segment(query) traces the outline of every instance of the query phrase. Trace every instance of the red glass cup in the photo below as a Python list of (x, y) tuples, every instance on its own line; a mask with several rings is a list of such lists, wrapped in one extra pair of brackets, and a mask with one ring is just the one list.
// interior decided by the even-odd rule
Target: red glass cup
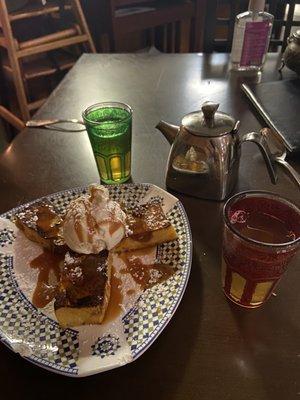
[[(260, 307), (271, 295), (283, 274), (286, 270), (290, 261), (300, 247), (300, 212), (299, 208), (286, 199), (271, 193), (260, 191), (250, 191), (237, 194), (227, 201), (223, 210), (224, 225), (223, 244), (222, 279), (222, 285), (225, 295), (236, 304), (248, 308)], [(266, 218), (274, 222), (274, 226), (270, 225), (266, 228), (260, 228)], [(240, 224), (247, 224), (250, 219), (256, 223), (248, 229), (248, 225), (243, 225), (243, 230)], [(283, 227), (287, 235), (282, 235)], [(284, 239), (280, 242), (281, 234)], [(274, 233), (279, 232), (277, 237)]]

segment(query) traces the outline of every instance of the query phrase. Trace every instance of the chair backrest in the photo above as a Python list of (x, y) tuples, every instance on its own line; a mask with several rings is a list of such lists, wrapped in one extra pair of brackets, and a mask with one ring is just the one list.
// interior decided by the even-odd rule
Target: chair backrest
[[(138, 46), (141, 42), (144, 48), (150, 46), (157, 46), (160, 50), (170, 52), (185, 52), (189, 51), (190, 45), (191, 22), (195, 14), (195, 2), (187, 0), (180, 2), (174, 0), (169, 2), (156, 0), (106, 0), (106, 6), (103, 11), (107, 26), (106, 30), (109, 37), (109, 51), (123, 51), (122, 48), (131, 34), (133, 39), (132, 43), (137, 38)], [(114, 11), (121, 7), (130, 8), (135, 6), (140, 7), (146, 7), (146, 11), (138, 13), (118, 14)]]
[(138, 6), (142, 5), (145, 3), (151, 3), (153, 4), (157, 1), (155, 0), (120, 0), (113, 0), (113, 4), (114, 3), (116, 7), (129, 6), (137, 5)]
[(155, 6), (155, 4), (160, 0), (104, 0), (104, 8), (105, 10), (108, 6), (108, 9), (110, 9), (110, 13), (113, 15), (117, 9), (124, 8), (138, 7)]
[[(204, 41), (203, 46), (204, 52), (210, 53), (214, 51), (229, 52), (231, 49), (234, 28), (235, 16), (239, 13), (247, 10), (249, 0), (206, 0), (206, 11), (204, 33)], [(300, 0), (267, 0), (266, 10), (274, 15), (274, 24), (270, 44), (270, 50), (277, 51), (279, 45), (283, 51), (285, 49), (287, 40), (293, 26), (300, 26), (300, 21), (296, 21), (295, 14), (296, 4), (300, 4)], [(284, 28), (284, 34), (281, 33)]]
[(268, 6), (268, 11), (275, 16), (273, 30), (270, 45), (270, 49), (277, 52), (278, 46), (281, 46), (281, 51), (284, 51), (287, 45), (287, 40), (291, 33), (291, 29), (294, 27), (300, 27), (300, 21), (299, 14), (297, 17), (297, 12), (296, 8), (298, 3), (298, 9), (300, 13), (300, 0), (292, 0), (288, 1), (280, 0), (270, 0)]

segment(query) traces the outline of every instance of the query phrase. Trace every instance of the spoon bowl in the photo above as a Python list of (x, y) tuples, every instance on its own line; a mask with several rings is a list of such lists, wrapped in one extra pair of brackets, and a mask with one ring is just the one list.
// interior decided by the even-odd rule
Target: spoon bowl
[(268, 143), (269, 149), (273, 158), (276, 162), (284, 167), (291, 175), (300, 189), (300, 176), (296, 170), (286, 161), (287, 151), (285, 145), (279, 135), (275, 132), (269, 128), (264, 128), (260, 131)]

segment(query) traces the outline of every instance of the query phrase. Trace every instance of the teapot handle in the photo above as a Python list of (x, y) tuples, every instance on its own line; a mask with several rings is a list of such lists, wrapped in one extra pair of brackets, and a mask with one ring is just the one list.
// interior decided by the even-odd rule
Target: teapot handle
[(241, 143), (248, 142), (246, 141), (254, 142), (259, 148), (266, 164), (270, 178), (272, 183), (275, 184), (277, 183), (277, 175), (275, 171), (273, 159), (267, 143), (264, 137), (264, 136), (259, 133), (255, 132), (249, 132), (251, 133), (244, 134), (241, 139)]

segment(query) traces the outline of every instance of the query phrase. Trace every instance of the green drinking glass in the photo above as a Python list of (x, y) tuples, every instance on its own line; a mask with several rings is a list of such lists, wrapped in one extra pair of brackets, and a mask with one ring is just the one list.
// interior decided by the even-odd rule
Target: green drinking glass
[(83, 112), (83, 118), (88, 134), (97, 165), (101, 181), (108, 184), (122, 183), (128, 180), (131, 175), (131, 148), (132, 126), (132, 111), (131, 107), (125, 104), (117, 102), (103, 102), (92, 105)]

